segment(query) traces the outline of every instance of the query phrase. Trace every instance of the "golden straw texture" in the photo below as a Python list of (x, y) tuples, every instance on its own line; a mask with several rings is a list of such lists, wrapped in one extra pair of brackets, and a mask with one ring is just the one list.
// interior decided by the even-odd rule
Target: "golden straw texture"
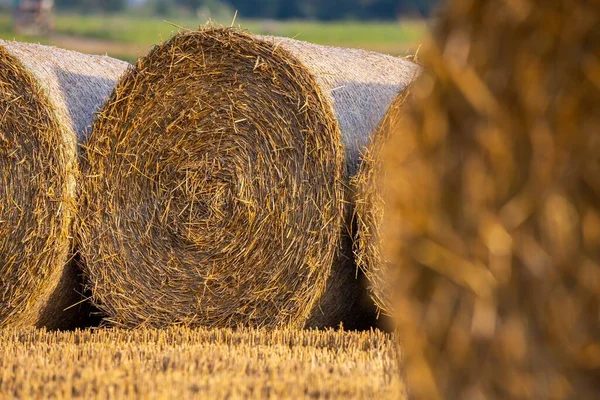
[(77, 317), (78, 307), (67, 308), (80, 300), (77, 270), (69, 261), (76, 189), (77, 163), (77, 141), (85, 136), (95, 111), (109, 96), (118, 76), (126, 67), (125, 63), (104, 57), (89, 56), (43, 46), (0, 41), (0, 298), (0, 326), (45, 326), (49, 328), (62, 328), (71, 325)]
[(409, 388), (415, 398), (516, 399), (593, 399), (600, 393), (600, 306), (600, 3), (591, 1), (453, 0), (442, 15), (433, 42), (420, 54), (426, 71), (411, 91), (414, 98), (398, 116), (402, 121), (392, 135), (387, 153), (385, 251), (401, 278), (396, 283), (397, 317), (405, 352)]
[(43, 330), (0, 330), (0, 398), (37, 399), (47, 398), (118, 399), (302, 399), (405, 399), (405, 390), (399, 375), (394, 338), (380, 331), (360, 332), (333, 331), (221, 329), (189, 329), (177, 327), (168, 329), (129, 330), (107, 329), (67, 332), (47, 332)]
[(408, 89), (395, 99), (378, 128), (372, 136), (371, 141), (361, 156), (361, 161), (359, 171), (352, 179), (352, 184), (355, 191), (354, 210), (356, 225), (356, 229), (354, 245), (357, 265), (363, 270), (368, 282), (369, 292), (378, 309), (386, 316), (393, 316), (390, 289), (393, 285), (391, 282), (398, 278), (391, 275), (398, 270), (389, 266), (389, 262), (384, 257), (381, 231), (385, 217), (385, 202), (383, 192), (386, 172), (385, 164), (382, 160), (382, 152), (390, 139), (390, 135), (399, 128), (401, 108), (406, 102), (409, 95)]
[(193, 326), (331, 326), (343, 322), (347, 328), (363, 325), (361, 289), (345, 235), (349, 218), (347, 184), (349, 176), (357, 167), (359, 152), (393, 100), (413, 76), (416, 66), (400, 59), (367, 52), (323, 47), (287, 39), (255, 37), (237, 30), (209, 28), (180, 34), (138, 61), (137, 66), (121, 81), (93, 131), (84, 172), (84, 201), (79, 240), (97, 305), (108, 314), (108, 321), (119, 326), (163, 326), (178, 323)]

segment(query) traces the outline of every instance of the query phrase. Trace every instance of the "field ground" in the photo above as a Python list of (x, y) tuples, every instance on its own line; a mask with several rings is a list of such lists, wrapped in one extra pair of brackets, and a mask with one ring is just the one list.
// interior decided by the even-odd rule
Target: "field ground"
[(59, 333), (40, 330), (20, 331), (0, 330), (0, 398), (199, 398), (336, 398), (399, 399), (406, 398), (400, 377), (393, 337), (381, 332), (350, 333), (342, 331), (236, 330), (193, 330), (185, 328), (174, 328), (169, 330), (142, 330), (132, 331), (105, 329)]
[[(144, 54), (155, 44), (170, 38), (179, 28), (194, 29), (206, 22), (200, 19), (179, 20), (168, 22), (159, 19), (127, 16), (98, 16), (58, 15), (55, 20), (55, 30), (52, 35), (40, 37), (31, 37), (15, 35), (12, 28), (11, 15), (0, 14), (0, 38), (34, 42), (38, 42), (90, 53), (107, 54), (111, 56), (131, 61)], [(415, 51), (426, 33), (426, 25), (423, 21), (411, 20), (396, 22), (341, 22), (331, 23), (309, 22), (290, 22), (239, 20), (235, 24), (254, 33), (288, 37), (294, 37), (298, 39), (321, 44), (348, 47), (354, 47), (377, 51), (394, 55), (406, 55)], [(229, 26), (231, 22), (217, 21)]]

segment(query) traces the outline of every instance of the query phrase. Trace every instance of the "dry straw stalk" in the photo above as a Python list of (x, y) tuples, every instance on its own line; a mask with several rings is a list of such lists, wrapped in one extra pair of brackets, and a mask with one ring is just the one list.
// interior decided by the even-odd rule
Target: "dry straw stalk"
[(44, 46), (0, 41), (0, 298), (0, 326), (45, 326), (51, 328), (64, 328), (73, 323), (77, 313), (76, 306), (65, 313), (66, 308), (78, 302), (78, 276), (75, 268), (69, 261), (76, 190), (77, 164), (77, 143), (84, 139), (96, 110), (108, 97), (116, 82), (117, 77), (125, 70), (126, 64), (106, 57), (90, 56)]
[(112, 323), (124, 326), (163, 326), (173, 324), (212, 326), (325, 326), (344, 322), (348, 328), (364, 323), (359, 311), (362, 291), (350, 256), (349, 239), (344, 237), (349, 217), (347, 180), (357, 170), (358, 156), (394, 98), (414, 76), (416, 66), (401, 59), (363, 51), (324, 47), (288, 39), (256, 37), (235, 29), (207, 29), (179, 34), (138, 61), (137, 67), (123, 78), (92, 133), (84, 174), (84, 210), (81, 221), (81, 249), (96, 301)]
[(542, 1), (453, 0), (443, 12), (432, 43), (420, 54), (427, 71), (411, 91), (415, 98), (399, 117), (403, 121), (391, 135), (386, 164), (386, 253), (402, 278), (396, 282), (397, 317), (406, 356), (408, 382), (415, 398), (534, 399), (597, 398), (599, 392), (600, 348), (600, 170), (600, 2), (554, 0)]

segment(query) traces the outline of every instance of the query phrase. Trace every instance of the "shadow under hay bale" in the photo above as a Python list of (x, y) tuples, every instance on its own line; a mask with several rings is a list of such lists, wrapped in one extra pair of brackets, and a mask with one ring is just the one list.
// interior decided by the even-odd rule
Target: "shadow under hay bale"
[(77, 164), (77, 143), (84, 139), (95, 111), (107, 99), (119, 76), (126, 68), (126, 64), (106, 57), (90, 56), (44, 46), (0, 41), (0, 191), (0, 326), (63, 328), (81, 324), (78, 303), (81, 299), (79, 273), (70, 261), (72, 231), (71, 226), (75, 211)]
[(347, 329), (362, 324), (357, 307), (363, 290), (356, 279), (357, 270), (351, 259), (350, 241), (343, 238), (349, 230), (348, 177), (356, 172), (358, 155), (394, 98), (412, 78), (416, 66), (403, 60), (369, 52), (331, 48), (286, 39), (259, 37), (230, 29), (207, 29), (179, 34), (144, 57), (122, 81), (94, 127), (85, 165), (84, 193), (85, 203), (79, 238), (87, 273), (94, 290), (94, 299), (112, 324), (131, 327), (179, 324), (209, 326), (329, 326), (343, 323)]
[(596, 399), (600, 389), (600, 57), (600, 5), (596, 2), (551, 0), (542, 2), (479, 0), (453, 0), (442, 15), (435, 37), (419, 57), (427, 70), (411, 91), (414, 98), (401, 113), (402, 123), (392, 134), (387, 154), (385, 250), (401, 278), (394, 289), (409, 386), (415, 398), (484, 399)]

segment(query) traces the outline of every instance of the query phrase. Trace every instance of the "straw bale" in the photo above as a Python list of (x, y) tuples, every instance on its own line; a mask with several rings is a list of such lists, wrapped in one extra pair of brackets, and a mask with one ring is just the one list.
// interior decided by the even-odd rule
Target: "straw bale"
[(137, 67), (125, 76), (93, 129), (85, 165), (84, 200), (80, 234), (82, 253), (97, 305), (108, 315), (107, 321), (120, 326), (162, 326), (174, 324), (213, 326), (329, 326), (343, 323), (348, 328), (364, 325), (362, 290), (352, 258), (348, 234), (350, 217), (348, 179), (358, 168), (358, 155), (394, 98), (412, 78), (416, 66), (401, 59), (358, 50), (330, 48), (288, 39), (252, 36), (236, 29), (209, 28), (179, 34), (138, 61)]
[(554, 0), (542, 1), (453, 0), (442, 13), (432, 42), (420, 54), (426, 71), (411, 90), (413, 98), (398, 116), (403, 121), (393, 133), (387, 151), (385, 253), (400, 277), (394, 288), (397, 320), (401, 333), (409, 384), (415, 398), (520, 399), (596, 399), (600, 389), (600, 179), (600, 2)]
[(79, 307), (68, 308), (79, 301), (78, 273), (70, 259), (72, 230), (71, 226), (74, 215), (77, 169), (77, 142), (85, 139), (95, 111), (107, 99), (119, 75), (126, 69), (126, 64), (106, 57), (90, 56), (39, 45), (0, 41), (0, 292), (0, 326), (44, 326), (50, 328), (66, 328), (77, 320)]
[(393, 309), (390, 290), (394, 285), (390, 282), (397, 278), (391, 276), (397, 269), (389, 267), (389, 262), (384, 257), (381, 231), (385, 218), (385, 202), (383, 192), (386, 172), (382, 154), (393, 132), (398, 129), (401, 122), (401, 108), (406, 102), (409, 95), (409, 89), (405, 89), (393, 102), (378, 128), (373, 135), (369, 144), (361, 156), (359, 172), (352, 179), (352, 186), (355, 192), (354, 211), (356, 226), (354, 237), (354, 248), (357, 264), (364, 273), (368, 281), (369, 292), (379, 311), (387, 317), (393, 315)]

